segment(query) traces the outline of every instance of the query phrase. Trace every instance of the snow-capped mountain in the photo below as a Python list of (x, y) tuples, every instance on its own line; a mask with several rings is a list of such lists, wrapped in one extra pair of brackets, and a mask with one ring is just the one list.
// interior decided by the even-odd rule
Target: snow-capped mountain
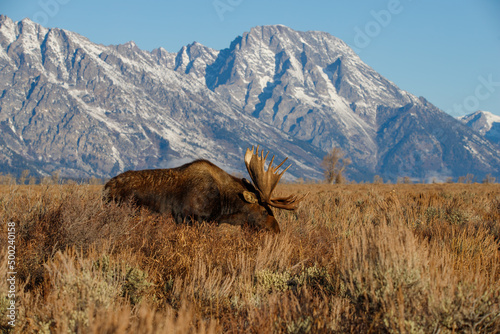
[(479, 111), (466, 115), (457, 118), (468, 126), (474, 130), (478, 132), (486, 138), (495, 143), (500, 143), (500, 116), (491, 113), (487, 111)]
[[(291, 137), (243, 113), (237, 108), (224, 101), (201, 82), (181, 73), (184, 61), (182, 51), (177, 55), (159, 49), (152, 52), (142, 51), (132, 42), (116, 46), (96, 45), (80, 35), (65, 30), (44, 28), (27, 19), (16, 23), (4, 16), (0, 18), (0, 126), (2, 130), (0, 137), (2, 170), (14, 172), (25, 166), (34, 172), (47, 173), (61, 169), (61, 175), (72, 177), (87, 177), (93, 175), (108, 177), (127, 169), (170, 167), (198, 158), (207, 158), (230, 170), (244, 171), (243, 157), (245, 148), (253, 143), (262, 143), (279, 157), (289, 155), (294, 164), (290, 173), (306, 173), (312, 177), (320, 177), (317, 168), (308, 167), (320, 163), (311, 144), (298, 142)], [(203, 49), (209, 59), (214, 52)], [(197, 67), (190, 64), (190, 72)]]
[(320, 162), (325, 153), (333, 147), (341, 147), (353, 161), (348, 172), (351, 179), (371, 180), (375, 174), (394, 179), (399, 176), (426, 178), (464, 175), (468, 173), (500, 175), (500, 154), (495, 146), (461, 123), (426, 101), (400, 89), (369, 67), (341, 40), (322, 32), (298, 32), (281, 25), (257, 27), (235, 39), (227, 49), (217, 51), (197, 43), (185, 46), (176, 54), (160, 48), (150, 52), (139, 49), (133, 42), (115, 46), (98, 45), (75, 33), (59, 29), (47, 29), (27, 19), (16, 23), (4, 16), (0, 17), (0, 167), (3, 171), (18, 172), (25, 167), (42, 174), (61, 169), (62, 175), (71, 177), (110, 176), (127, 169), (170, 167), (198, 158), (208, 158), (229, 171), (244, 171), (243, 154), (247, 146), (259, 143), (281, 158), (289, 156), (294, 165), (287, 174), (305, 178), (321, 178)]

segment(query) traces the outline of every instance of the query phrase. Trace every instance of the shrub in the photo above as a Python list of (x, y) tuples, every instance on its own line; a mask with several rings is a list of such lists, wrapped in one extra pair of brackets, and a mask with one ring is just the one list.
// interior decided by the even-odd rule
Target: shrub
[[(0, 329), (5, 332), (71, 333), (205, 333), (226, 332), (295, 333), (352, 332), (411, 333), (500, 332), (500, 190), (495, 184), (480, 184), (378, 184), (360, 185), (284, 184), (277, 188), (277, 193), (310, 193), (296, 212), (275, 211), (282, 230), (281, 234), (255, 233), (233, 226), (204, 223), (189, 226), (175, 224), (172, 219), (126, 203), (120, 205), (102, 200), (102, 185), (6, 185), (0, 187), (1, 246), (7, 242), (6, 221), (16, 221), (16, 242), (18, 322), (15, 328), (9, 327), (4, 318), (0, 319)], [(6, 280), (0, 282), (0, 313), (4, 314), (6, 306)], [(0, 248), (0, 261), (5, 262), (6, 248)], [(0, 276), (5, 277), (7, 268), (0, 265)]]

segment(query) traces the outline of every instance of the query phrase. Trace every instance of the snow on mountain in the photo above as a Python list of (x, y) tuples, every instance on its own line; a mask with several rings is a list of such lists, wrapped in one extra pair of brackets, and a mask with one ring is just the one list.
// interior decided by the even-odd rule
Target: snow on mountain
[(38, 174), (61, 170), (62, 176), (77, 177), (99, 176), (108, 177), (128, 169), (171, 167), (198, 158), (208, 158), (229, 171), (244, 173), (243, 154), (248, 146), (259, 143), (281, 158), (289, 156), (294, 165), (287, 174), (292, 177), (321, 178), (320, 160), (331, 147), (341, 147), (353, 161), (348, 171), (349, 177), (358, 180), (372, 180), (375, 173), (392, 180), (401, 175), (424, 179), (436, 176), (459, 176), (467, 173), (500, 175), (500, 155), (496, 146), (428, 102), (400, 89), (368, 66), (342, 41), (324, 32), (299, 32), (281, 25), (257, 27), (236, 38), (227, 49), (218, 51), (194, 42), (173, 54), (161, 48), (149, 52), (141, 50), (132, 42), (114, 46), (99, 45), (78, 34), (60, 29), (47, 29), (26, 19), (18, 23), (0, 15), (0, 168), (4, 171), (18, 171), (27, 168)]
[(500, 116), (491, 113), (487, 111), (478, 111), (467, 115), (458, 117), (459, 120), (491, 141), (496, 143), (500, 143)]
[[(132, 42), (116, 46), (96, 45), (80, 35), (60, 29), (45, 29), (26, 19), (16, 24), (4, 16), (0, 18), (1, 48), (9, 57), (0, 58), (0, 93), (0, 125), (1, 131), (0, 144), (7, 148), (0, 158), (1, 169), (10, 170), (9, 166), (22, 157), (33, 172), (61, 170), (63, 177), (87, 177), (93, 175), (108, 177), (127, 169), (173, 167), (179, 161), (207, 158), (232, 171), (243, 171), (243, 148), (260, 141), (279, 156), (292, 152), (291, 158), (304, 167), (300, 171), (319, 178), (319, 172), (306, 163), (319, 159), (308, 151), (298, 148), (296, 142), (280, 131), (264, 125), (223, 101), (202, 82), (185, 75), (178, 57), (159, 49), (150, 53), (141, 50)], [(191, 72), (196, 69), (197, 60), (188, 68)], [(298, 173), (298, 167), (292, 168), (290, 174)], [(177, 66), (173, 70), (166, 66)], [(311, 145), (303, 143), (305, 149)]]

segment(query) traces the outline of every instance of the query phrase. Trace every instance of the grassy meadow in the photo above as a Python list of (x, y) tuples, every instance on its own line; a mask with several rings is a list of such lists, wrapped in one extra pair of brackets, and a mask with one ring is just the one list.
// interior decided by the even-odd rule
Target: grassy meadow
[[(496, 184), (414, 184), (312, 185), (282, 184), (276, 191), (281, 194), (310, 192), (296, 212), (274, 211), (283, 231), (279, 234), (247, 231), (235, 226), (202, 224), (194, 226), (177, 225), (168, 217), (153, 214), (145, 209), (135, 208), (129, 203), (120, 206), (102, 201), (102, 185), (0, 185), (0, 332), (13, 333), (373, 333), (500, 333), (500, 186)], [(9, 304), (7, 274), (8, 222), (15, 222), (16, 260), (16, 327), (11, 327), (6, 316)]]

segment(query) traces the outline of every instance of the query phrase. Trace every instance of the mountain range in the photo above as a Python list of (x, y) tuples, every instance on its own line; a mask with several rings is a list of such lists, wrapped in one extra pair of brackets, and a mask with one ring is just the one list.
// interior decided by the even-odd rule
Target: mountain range
[(27, 19), (17, 22), (0, 15), (0, 171), (18, 174), (26, 168), (36, 175), (46, 175), (58, 170), (64, 177), (83, 178), (93, 176), (108, 178), (124, 170), (173, 167), (198, 158), (208, 159), (232, 173), (244, 173), (243, 154), (247, 147), (257, 144), (276, 155), (278, 160), (288, 156), (293, 165), (287, 173), (289, 178), (322, 179), (320, 163), (324, 155), (334, 147), (341, 147), (352, 161), (347, 170), (348, 179), (370, 182), (376, 174), (392, 181), (403, 175), (426, 181), (436, 178), (457, 177), (467, 174), (500, 176), (500, 152), (498, 146), (479, 131), (448, 115), (423, 98), (402, 90), (368, 66), (341, 40), (327, 33), (315, 31), (299, 32), (282, 25), (256, 27), (235, 38), (227, 49), (215, 50), (195, 42), (174, 53), (159, 48), (151, 51), (140, 50), (134, 42), (106, 46), (93, 43), (83, 36), (63, 29), (43, 27)]

